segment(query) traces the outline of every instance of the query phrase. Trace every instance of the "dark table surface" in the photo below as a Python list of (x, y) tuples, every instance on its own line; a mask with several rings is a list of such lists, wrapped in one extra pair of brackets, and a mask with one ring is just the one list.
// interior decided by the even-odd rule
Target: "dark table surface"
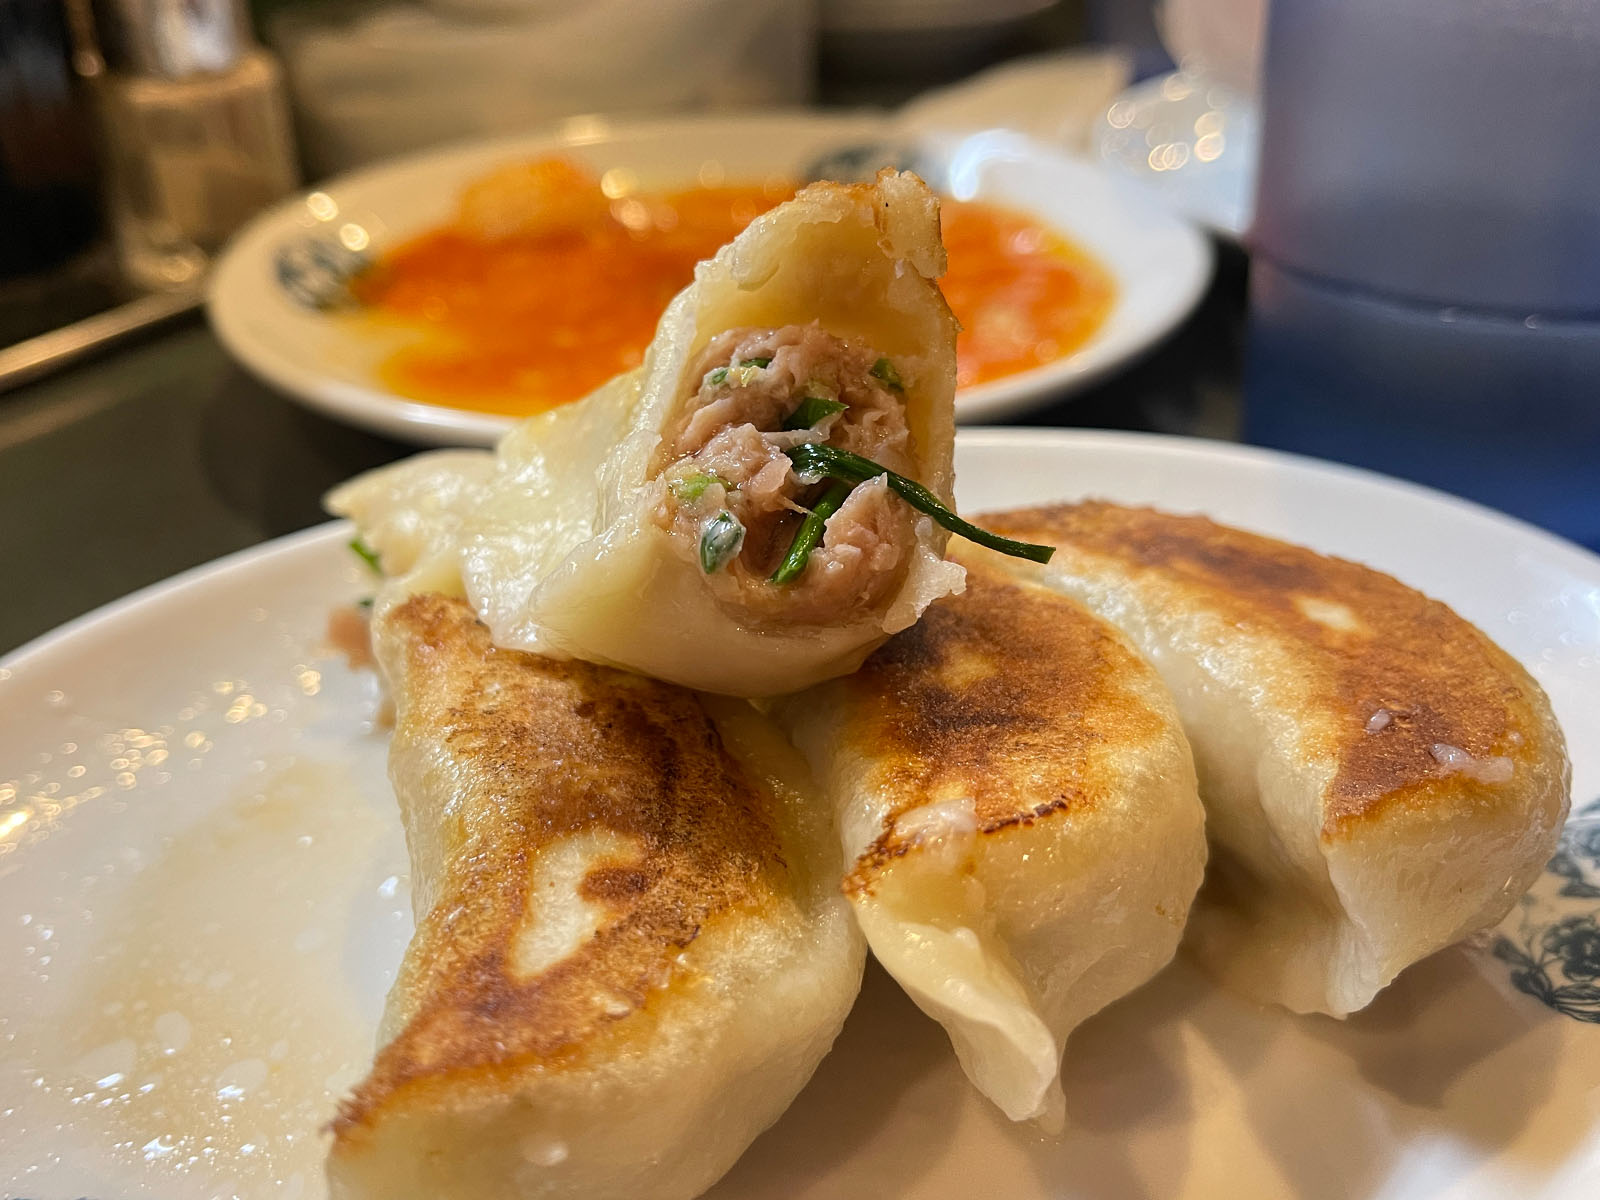
[[(11, 583), (0, 609), (0, 654), (91, 609), (192, 566), (324, 520), (319, 498), (330, 486), (358, 472), (413, 452), (415, 448), (344, 426), (297, 406), (235, 366), (199, 317), (100, 358), (0, 397), (0, 561)], [(1236, 434), (1246, 266), (1241, 252), (1222, 246), (1215, 276), (1202, 304), (1180, 328), (1123, 373), (1013, 423), (1142, 430), (1227, 438)]]

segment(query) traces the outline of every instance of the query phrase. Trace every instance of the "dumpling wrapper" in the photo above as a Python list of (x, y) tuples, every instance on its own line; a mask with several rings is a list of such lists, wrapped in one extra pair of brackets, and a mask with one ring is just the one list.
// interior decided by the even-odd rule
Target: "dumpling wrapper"
[(1188, 946), (1215, 975), (1250, 996), (1298, 1011), (1346, 1015), (1363, 1007), (1407, 965), (1501, 920), (1550, 859), (1569, 806), (1570, 774), (1563, 737), (1541, 688), (1517, 662), (1451, 609), (1368, 567), (1191, 516), (1091, 502), (986, 515), (985, 527), (1058, 548), (1047, 567), (1004, 560), (1003, 568), (1072, 595), (1128, 635), (1170, 686), (1195, 753), (1213, 853), (1208, 879), (1191, 916)]
[(1011, 581), (958, 544), (968, 563), (968, 590), (932, 605), (917, 625), (886, 643), (857, 673), (776, 703), (774, 714), (807, 756), (836, 809), (848, 870), (844, 887), (874, 955), (924, 1011), (944, 1025), (969, 1079), (1010, 1117), (1059, 1125), (1064, 1108), (1059, 1074), (1064, 1044), (1077, 1024), (1159, 972), (1175, 953), (1206, 859), (1204, 820), (1189, 750), (1166, 689), (1124, 638), (1075, 603), (1041, 588)]
[(829, 820), (802, 761), (771, 724), (740, 701), (716, 700), (610, 669), (497, 650), (463, 601), (421, 593), (376, 618), (375, 649), (398, 708), (390, 764), (410, 847), (417, 928), (387, 1002), (374, 1069), (339, 1110), (327, 1172), (334, 1200), (512, 1200), (516, 1197), (689, 1198), (708, 1188), (787, 1106), (833, 1041), (859, 988), (865, 950), (837, 885), (840, 860)]
[(916, 513), (904, 573), (883, 604), (824, 624), (747, 620), (713, 600), (700, 566), (673, 552), (667, 531), (651, 521), (649, 484), (659, 470), (658, 447), (694, 391), (686, 373), (703, 347), (723, 330), (818, 323), (827, 333), (865, 343), (894, 361), (901, 377), (916, 478), (947, 503), (952, 502), (956, 323), (936, 284), (945, 264), (936, 198), (915, 175), (884, 172), (874, 185), (815, 184), (760, 218), (696, 271), (695, 281), (667, 307), (641, 369), (613, 380), (582, 401), (527, 420), (505, 436), (492, 460), (487, 453), (438, 452), (368, 473), (330, 493), (328, 508), (353, 518), (392, 576), (419, 572), (397, 594), (427, 587), (467, 596), (499, 646), (620, 666), (697, 689), (740, 696), (778, 695), (848, 672), (889, 635), (910, 625), (933, 599), (961, 588), (961, 570), (942, 558), (947, 534), (928, 517)]

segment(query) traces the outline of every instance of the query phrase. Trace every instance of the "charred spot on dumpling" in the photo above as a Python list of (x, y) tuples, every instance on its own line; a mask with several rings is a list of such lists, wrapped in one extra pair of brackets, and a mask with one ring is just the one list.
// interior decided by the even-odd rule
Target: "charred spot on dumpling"
[(652, 874), (638, 867), (624, 866), (603, 866), (590, 870), (584, 877), (579, 888), (580, 894), (588, 899), (615, 904), (631, 900), (648, 890), (652, 882)]
[[(927, 796), (960, 793), (971, 797), (978, 830), (988, 833), (1094, 802), (1097, 755), (1109, 739), (1159, 736), (1166, 727), (1141, 694), (1127, 685), (1145, 670), (1136, 655), (1075, 603), (1033, 585), (1011, 581), (986, 566), (968, 564), (967, 591), (934, 603), (919, 623), (892, 638), (866, 661), (852, 684), (870, 699), (850, 734), (855, 749), (877, 763), (874, 776), (898, 813), (923, 804)], [(894, 854), (892, 830), (879, 853)], [(1037, 799), (1041, 789), (1052, 795), (1048, 802)], [(1039, 763), (1050, 764), (1042, 778)]]

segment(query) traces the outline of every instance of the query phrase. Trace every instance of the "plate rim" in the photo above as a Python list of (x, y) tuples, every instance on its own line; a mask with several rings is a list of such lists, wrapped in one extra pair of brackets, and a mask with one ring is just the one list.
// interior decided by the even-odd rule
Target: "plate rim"
[[(981, 136), (970, 130), (926, 128), (901, 121), (898, 114), (868, 109), (829, 111), (777, 107), (729, 114), (701, 113), (670, 117), (616, 118), (604, 115), (575, 117), (535, 131), (458, 140), (365, 165), (300, 189), (256, 216), (232, 236), (220, 254), (206, 286), (205, 313), (211, 328), (235, 362), (294, 402), (342, 422), (419, 445), (487, 445), (521, 419), (426, 403), (367, 385), (336, 379), (262, 346), (252, 335), (248, 296), (250, 268), (258, 261), (258, 243), (301, 209), (312, 193), (367, 187), (389, 175), (418, 169), (427, 164), (603, 144), (609, 141), (743, 126), (755, 131), (786, 124), (818, 130), (838, 129), (841, 136), (904, 137), (931, 141)], [(1162, 235), (1187, 242), (1185, 276), (1169, 291), (1170, 303), (1147, 322), (1135, 345), (1098, 357), (1086, 347), (1030, 370), (964, 389), (958, 398), (960, 422), (984, 423), (1062, 403), (1116, 371), (1134, 365), (1160, 345), (1195, 310), (1216, 275), (1216, 247), (1197, 223), (1144, 195), (1097, 160), (1010, 130), (1005, 135), (1050, 162), (1099, 180), (1166, 226)]]
[(55, 652), (59, 645), (92, 634), (100, 628), (160, 603), (169, 596), (226, 576), (239, 567), (256, 565), (280, 556), (293, 556), (307, 544), (330, 538), (352, 525), (342, 518), (329, 520), (252, 544), (202, 562), (124, 594), (65, 621), (0, 656), (0, 686), (8, 683), (15, 676), (34, 667), (38, 660)]
[[(1521, 520), (1441, 491), (1364, 469), (1265, 448), (1195, 438), (1130, 431), (1012, 428), (960, 430), (957, 447), (998, 460), (1008, 452), (1079, 458), (1100, 452), (1135, 457), (1155, 465), (1184, 461), (1221, 479), (1230, 466), (1247, 466), (1293, 480), (1313, 477), (1332, 487), (1352, 486), (1398, 499), (1409, 497), (1426, 505), (1419, 516), (1406, 515), (1419, 529), (1446, 515), (1514, 535), (1530, 556), (1600, 584), (1600, 556)], [(334, 571), (336, 545), (349, 537), (350, 522), (332, 520), (257, 543), (190, 568), (70, 620), (0, 659), (0, 698), (18, 699), (18, 685), (51, 685), (48, 674), (63, 663), (75, 667), (111, 639), (124, 640), (143, 618), (158, 617), (164, 604), (204, 602), (212, 589), (234, 589), (247, 585), (255, 571), (291, 571), (307, 555), (316, 572), (297, 573), (295, 588), (316, 587)], [(1572, 1198), (1582, 1194), (1586, 1171), (1571, 1182), (1568, 1173), (1591, 1142), (1575, 1140), (1559, 1159), (1551, 1159), (1537, 1186), (1539, 1196)], [(1510, 1162), (1505, 1146), (1489, 1145), (1472, 1160), (1477, 1170)], [(1076, 1181), (1090, 1191), (1105, 1184), (1103, 1176), (1086, 1174)], [(1406, 1196), (1431, 1194), (1425, 1183), (1398, 1187)], [(1070, 476), (1043, 483), (1039, 490), (1073, 487)], [(1477, 1195), (1496, 1195), (1494, 1178), (1485, 1176)], [(1600, 714), (1600, 685), (1583, 693)], [(1408, 1143), (1424, 1144), (1426, 1129), (1412, 1130)], [(361, 567), (348, 555), (344, 557), (354, 579)], [(5, 674), (20, 667), (31, 672), (25, 680)], [(1193, 1078), (1203, 1077), (1184, 1053)], [(948, 1071), (954, 1059), (947, 1055), (941, 1059)], [(35, 745), (26, 733), (21, 746)], [(239, 619), (235, 628), (245, 629), (249, 622)], [(1378, 1179), (1404, 1180), (1393, 1173)], [(944, 1050), (942, 1033), (932, 1032)], [(986, 1134), (980, 1144), (993, 1148)]]
[[(957, 447), (983, 448), (991, 452), (1034, 448), (1043, 441), (1070, 450), (1074, 445), (1171, 458), (1217, 459), (1253, 465), (1286, 467), (1349, 483), (1384, 488), (1399, 496), (1458, 511), (1523, 539), (1529, 539), (1575, 573), (1592, 575), (1600, 584), (1600, 555), (1543, 528), (1466, 498), (1369, 469), (1265, 447), (1194, 437), (1137, 431), (992, 426), (957, 430)], [(336, 518), (265, 540), (193, 566), (82, 613), (0, 656), (0, 686), (55, 651), (57, 647), (163, 601), (167, 596), (226, 576), (236, 569), (295, 554), (310, 544), (349, 536), (351, 521)]]

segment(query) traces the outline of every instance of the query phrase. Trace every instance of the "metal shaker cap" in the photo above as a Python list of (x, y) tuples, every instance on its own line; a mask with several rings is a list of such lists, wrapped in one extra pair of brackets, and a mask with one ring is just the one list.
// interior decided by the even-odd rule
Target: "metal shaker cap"
[(94, 0), (94, 13), (104, 55), (109, 67), (126, 73), (175, 79), (229, 70), (255, 43), (248, 16), (241, 0)]

